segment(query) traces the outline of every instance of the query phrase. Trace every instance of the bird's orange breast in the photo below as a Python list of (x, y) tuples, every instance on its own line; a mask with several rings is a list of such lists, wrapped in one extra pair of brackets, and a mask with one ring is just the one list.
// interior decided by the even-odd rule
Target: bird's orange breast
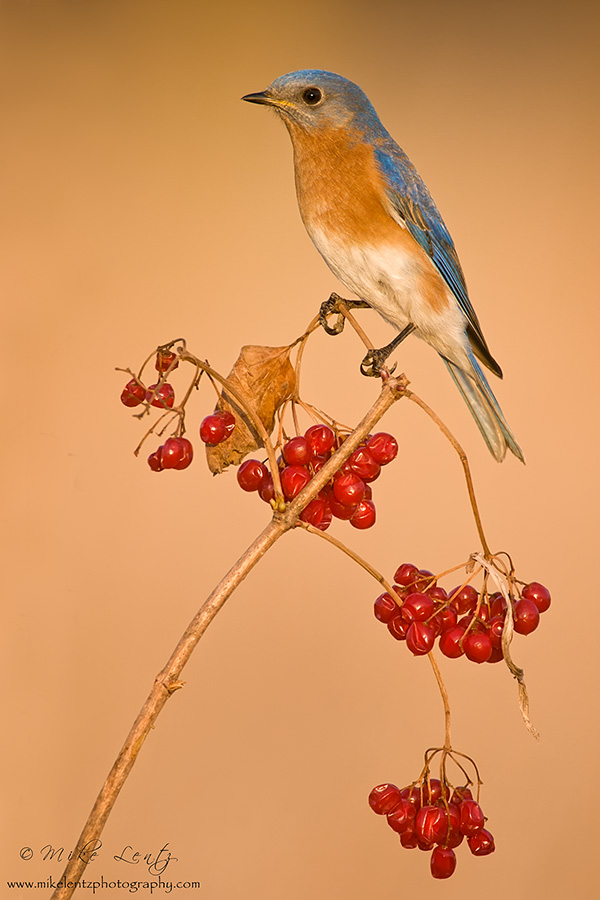
[(408, 230), (396, 221), (391, 215), (382, 176), (376, 165), (373, 145), (360, 139), (360, 135), (347, 128), (338, 130), (324, 129), (307, 131), (288, 119), (287, 125), (293, 142), (297, 196), (304, 224), (319, 247), (318, 234), (325, 235), (328, 241), (347, 247), (359, 245), (368, 248), (395, 248), (398, 252), (399, 265), (405, 265), (407, 259), (411, 258), (422, 301), (433, 311), (440, 312), (449, 306), (448, 288), (426, 252), (418, 245)]
[(294, 148), (296, 187), (301, 214), (309, 231), (315, 228), (326, 232), (342, 241), (372, 243), (395, 242), (403, 230), (390, 216), (385, 206), (385, 197), (381, 176), (376, 168), (373, 146), (360, 140), (350, 129), (306, 131), (292, 123), (288, 124)]

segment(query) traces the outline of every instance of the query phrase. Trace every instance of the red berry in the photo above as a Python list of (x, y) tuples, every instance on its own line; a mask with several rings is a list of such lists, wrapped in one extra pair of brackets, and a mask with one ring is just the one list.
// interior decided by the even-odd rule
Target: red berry
[(442, 796), (442, 784), (440, 780), (435, 778), (430, 778), (429, 782), (425, 781), (422, 790), (422, 805), (435, 805)]
[(141, 404), (146, 398), (146, 388), (135, 379), (131, 379), (126, 385), (121, 394), (120, 399), (123, 404), (128, 407), (135, 407)]
[(264, 501), (268, 503), (273, 500), (275, 495), (273, 478), (270, 472), (268, 472), (263, 481), (258, 491), (260, 498)]
[(343, 520), (348, 520), (353, 516), (358, 504), (353, 506), (347, 506), (337, 500), (333, 492), (330, 494), (330, 505), (332, 513), (336, 518)]
[(170, 351), (162, 350), (158, 350), (156, 358), (155, 367), (159, 373), (163, 374), (168, 370), (172, 363), (175, 363), (172, 367), (171, 371), (178, 367), (178, 362), (174, 362), (177, 358), (176, 354)]
[(502, 592), (494, 592), (489, 599), (490, 615), (492, 618), (498, 616), (504, 616), (507, 604)]
[(486, 602), (482, 602), (480, 606), (479, 611), (476, 618), (476, 621), (484, 624), (488, 622), (490, 618), (490, 612), (489, 607)]
[(514, 628), (517, 633), (527, 635), (536, 629), (539, 623), (539, 618), (540, 614), (537, 606), (532, 600), (526, 599), (521, 599), (516, 602), (514, 606)]
[(437, 616), (432, 616), (427, 623), (432, 629), (434, 634), (434, 639), (438, 637), (442, 630), (441, 624)]
[(405, 563), (399, 566), (394, 575), (394, 581), (397, 583), (407, 587), (415, 584), (419, 577), (419, 571), (417, 567), (410, 563)]
[(414, 592), (408, 595), (404, 601), (402, 607), (402, 616), (410, 622), (415, 621), (424, 621), (428, 619), (433, 615), (434, 609), (434, 601), (428, 594)]
[(417, 848), (419, 841), (418, 837), (413, 827), (409, 827), (400, 834), (400, 841), (403, 847), (407, 849), (413, 849)]
[(367, 442), (367, 446), (371, 455), (377, 463), (382, 466), (391, 462), (397, 456), (398, 450), (398, 445), (396, 439), (388, 433), (380, 432), (370, 437)]
[(378, 597), (374, 604), (374, 613), (376, 618), (383, 623), (389, 623), (394, 616), (399, 615), (399, 606), (396, 601), (389, 593), (385, 592)]
[(235, 428), (235, 418), (232, 413), (226, 410), (219, 410), (214, 413), (209, 415), (204, 418), (200, 426), (200, 436), (203, 442), (210, 445), (216, 445), (227, 439)]
[(452, 848), (459, 846), (465, 838), (460, 830), (460, 817), (458, 804), (448, 803), (448, 815), (449, 827), (446, 839), (443, 845)]
[(488, 624), (490, 640), (493, 648), (501, 648), (501, 642), (504, 625), (505, 617), (500, 615), (492, 617)]
[(482, 809), (476, 801), (471, 799), (465, 799), (459, 804), (460, 828), (461, 833), (468, 837), (473, 835), (483, 828), (485, 821)]
[(317, 474), (320, 470), (325, 465), (328, 460), (327, 457), (321, 456), (312, 456), (309, 463), (312, 474)]
[(461, 588), (460, 585), (449, 592), (449, 598), (451, 601), (451, 605), (455, 608), (459, 615), (463, 615), (474, 610), (478, 602), (479, 594), (475, 588), (468, 584)]
[(350, 519), (350, 524), (355, 528), (363, 530), (372, 527), (376, 520), (376, 511), (375, 506), (371, 500), (362, 500), (357, 506), (355, 511)]
[(388, 630), (393, 637), (397, 640), (405, 640), (408, 630), (410, 627), (410, 623), (402, 617), (399, 612), (393, 616), (387, 624)]
[(491, 654), (487, 661), (489, 663), (494, 663), (502, 661), (504, 658), (502, 648), (498, 648), (493, 646)]
[(534, 602), (540, 613), (546, 611), (549, 607), (551, 603), (551, 595), (547, 588), (541, 584), (536, 582), (533, 582), (528, 584), (523, 588), (522, 593), (523, 598)]
[(150, 454), (147, 460), (148, 464), (152, 471), (159, 472), (163, 470), (161, 459), (161, 453), (163, 448), (162, 444), (157, 450)]
[(249, 459), (242, 463), (238, 469), (237, 474), (237, 480), (239, 485), (244, 491), (251, 492), (259, 490), (264, 480), (269, 473), (265, 465), (257, 459)]
[(449, 658), (457, 658), (463, 655), (464, 651), (461, 646), (461, 642), (465, 634), (465, 630), (461, 625), (457, 625), (447, 629), (440, 634), (439, 645), (440, 651)]
[(462, 801), (468, 799), (473, 801), (473, 796), (471, 791), (469, 787), (465, 786), (459, 786), (454, 789), (450, 802), (451, 804), (459, 806)]
[(476, 856), (485, 856), (495, 851), (495, 847), (494, 838), (490, 832), (483, 828), (472, 836), (468, 837), (468, 843), (472, 854)]
[(221, 418), (225, 425), (227, 436), (231, 434), (235, 428), (236, 422), (235, 416), (228, 410), (219, 410), (217, 413)]
[(285, 461), (288, 465), (307, 465), (312, 456), (312, 452), (308, 442), (304, 437), (295, 437), (285, 443), (282, 449), (282, 453)]
[(164, 409), (167, 408), (172, 408), (174, 404), (174, 388), (168, 383), (164, 383), (158, 390), (153, 397), (157, 384), (149, 385), (146, 394), (146, 400), (151, 403), (152, 406)]
[(332, 515), (328, 500), (324, 498), (317, 497), (308, 504), (300, 515), (301, 520), (305, 521), (321, 531), (325, 531), (331, 525), (332, 519)]
[(183, 447), (182, 458), (175, 468), (179, 470), (187, 468), (193, 459), (193, 445), (187, 438), (179, 437), (180, 443)]
[(408, 647), (414, 655), (423, 655), (429, 652), (433, 647), (435, 639), (435, 635), (433, 629), (428, 625), (422, 622), (414, 621), (411, 624), (406, 634), (406, 641)]
[(430, 624), (435, 624), (438, 629), (440, 634), (444, 631), (457, 625), (457, 613), (453, 608), (448, 606), (437, 612)]
[(224, 422), (215, 414), (211, 414), (203, 419), (200, 428), (200, 434), (201, 440), (205, 443), (213, 446), (222, 442), (227, 436)]
[(371, 482), (377, 479), (381, 471), (381, 466), (373, 457), (367, 448), (363, 447), (358, 447), (347, 461), (352, 471), (357, 475), (365, 482)]
[(333, 448), (335, 443), (335, 436), (332, 430), (327, 426), (323, 424), (317, 424), (308, 428), (304, 436), (311, 450), (312, 455), (315, 457), (329, 454)]
[(421, 807), (421, 792), (418, 786), (413, 784), (402, 789), (400, 795), (402, 799), (408, 799), (416, 811)]
[(308, 484), (311, 479), (309, 471), (305, 467), (297, 465), (285, 466), (281, 474), (281, 482), (283, 494), (287, 500), (291, 500), (297, 496), (304, 487)]
[(488, 660), (492, 652), (492, 646), (490, 638), (488, 634), (484, 632), (477, 632), (473, 630), (467, 633), (463, 641), (463, 650), (468, 659), (477, 663), (482, 663)]
[(454, 852), (451, 848), (447, 847), (436, 846), (432, 852), (430, 863), (430, 869), (433, 877), (439, 879), (444, 879), (449, 877), (454, 873), (456, 866), (456, 856)]
[(337, 501), (342, 504), (348, 506), (355, 506), (360, 503), (363, 499), (365, 491), (365, 484), (358, 476), (352, 473), (338, 475), (335, 477), (333, 485), (333, 493)]
[(444, 588), (436, 584), (432, 584), (431, 586), (427, 588), (424, 592), (433, 598), (436, 602), (441, 603), (445, 603), (448, 599), (447, 593)]
[(415, 830), (418, 837), (423, 842), (430, 844), (439, 843), (444, 843), (448, 828), (448, 824), (446, 810), (438, 806), (428, 805), (422, 807), (417, 813), (415, 819)]
[(419, 569), (419, 573), (417, 581), (415, 585), (415, 591), (427, 593), (429, 592), (429, 588), (433, 588), (436, 583), (434, 574), (429, 570), (423, 569)]
[(161, 450), (161, 463), (163, 469), (172, 468), (180, 470), (188, 467), (193, 458), (193, 448), (191, 442), (185, 438), (167, 438)]
[(398, 833), (401, 833), (409, 828), (412, 828), (416, 813), (415, 806), (407, 799), (400, 799), (398, 804), (395, 808), (392, 813), (388, 814), (387, 819), (388, 823), (392, 829)]
[(171, 468), (175, 468), (182, 458), (182, 449), (180, 446), (178, 438), (168, 438), (162, 447), (161, 454), (161, 463), (163, 469)]
[(468, 614), (458, 619), (457, 625), (474, 632), (474, 633), (478, 633), (485, 631), (485, 627), (478, 619), (474, 618), (473, 614)]
[(368, 801), (371, 808), (377, 815), (387, 815), (394, 811), (400, 800), (400, 791), (397, 786), (388, 783), (384, 783), (374, 787), (369, 796)]

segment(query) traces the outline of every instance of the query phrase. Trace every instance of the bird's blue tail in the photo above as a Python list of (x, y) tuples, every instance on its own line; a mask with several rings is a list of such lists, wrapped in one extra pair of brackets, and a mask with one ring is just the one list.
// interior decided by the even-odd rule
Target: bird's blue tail
[(504, 417), (500, 407), (478, 363), (473, 354), (469, 352), (469, 359), (472, 369), (472, 375), (467, 373), (455, 364), (444, 358), (447, 367), (471, 412), (491, 453), (497, 461), (503, 461), (507, 446), (517, 458), (525, 462), (523, 454), (512, 433)]

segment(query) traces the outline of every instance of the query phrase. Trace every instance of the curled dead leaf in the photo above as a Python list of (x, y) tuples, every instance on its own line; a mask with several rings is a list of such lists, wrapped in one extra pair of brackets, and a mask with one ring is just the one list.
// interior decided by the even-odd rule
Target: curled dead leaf
[[(291, 347), (268, 347), (249, 345), (243, 347), (227, 379), (263, 424), (269, 436), (274, 428), (276, 411), (292, 397), (296, 386), (296, 375), (290, 360)], [(238, 465), (248, 453), (264, 446), (264, 442), (249, 416), (224, 387), (219, 408), (231, 411), (236, 419), (236, 427), (230, 437), (220, 445), (206, 448), (208, 466), (213, 474), (218, 474), (231, 465)]]

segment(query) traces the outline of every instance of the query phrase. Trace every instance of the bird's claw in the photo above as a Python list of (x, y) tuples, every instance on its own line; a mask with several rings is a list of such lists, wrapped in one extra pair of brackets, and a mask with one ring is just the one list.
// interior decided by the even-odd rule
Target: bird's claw
[(396, 362), (389, 370), (385, 364), (389, 354), (386, 351), (387, 347), (379, 350), (374, 349), (370, 349), (365, 356), (360, 365), (360, 370), (363, 375), (367, 377), (382, 377), (384, 374), (389, 377), (396, 370)]
[[(338, 335), (343, 331), (345, 323), (345, 317), (339, 311), (337, 304), (341, 298), (333, 292), (328, 299), (321, 304), (319, 312), (319, 323), (328, 335)], [(337, 317), (334, 325), (329, 325), (327, 318), (337, 312)]]

